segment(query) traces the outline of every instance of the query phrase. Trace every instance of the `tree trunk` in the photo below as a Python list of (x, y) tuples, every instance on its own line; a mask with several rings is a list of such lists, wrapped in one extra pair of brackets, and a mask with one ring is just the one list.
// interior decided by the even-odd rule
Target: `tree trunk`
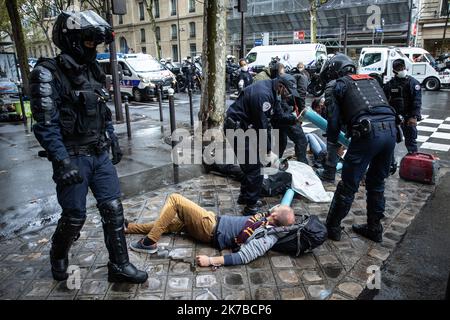
[(28, 58), (25, 43), (22, 27), (21, 18), (18, 11), (17, 0), (6, 0), (6, 5), (11, 24), (12, 30), (13, 39), (15, 46), (18, 58), (19, 66), (21, 73), (23, 89), (24, 94), (27, 95), (29, 94), (29, 73)]
[(45, 37), (49, 46), (50, 50), (50, 54), (52, 58), (53, 57), (55, 56), (55, 53), (52, 45), (53, 43), (49, 36), (48, 31), (49, 27), (48, 26), (46, 27), (43, 25), (41, 25), (42, 30), (44, 31)]
[(311, 43), (317, 43), (317, 4), (316, 0), (310, 0), (310, 21), (311, 19), (310, 25)]
[(203, 90), (201, 100), (201, 106), (199, 114), (199, 118), (202, 123), (202, 128), (203, 132), (210, 128), (216, 127), (223, 123), (225, 108), (225, 82), (226, 38), (226, 8), (225, 4), (226, 0), (217, 0), (215, 1), (204, 1), (204, 28), (203, 55), (202, 59), (203, 67), (203, 81), (202, 86)]
[(162, 59), (161, 58), (161, 48), (160, 41), (157, 37), (156, 32), (157, 25), (153, 14), (153, 4), (154, 6), (153, 0), (145, 0), (146, 7), (150, 18), (150, 23), (153, 34), (154, 41), (156, 45), (156, 55), (158, 60)]

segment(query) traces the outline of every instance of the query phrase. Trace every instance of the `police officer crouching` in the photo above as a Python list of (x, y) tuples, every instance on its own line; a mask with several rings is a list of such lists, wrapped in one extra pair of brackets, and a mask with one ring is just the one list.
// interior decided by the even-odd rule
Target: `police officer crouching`
[(390, 104), (403, 119), (402, 125), (401, 126), (405, 140), (405, 145), (409, 153), (416, 153), (418, 150), (417, 141), (417, 121), (421, 121), (421, 116), (422, 96), (420, 83), (414, 78), (407, 75), (405, 61), (402, 59), (397, 59), (393, 61), (393, 71), (395, 75), (384, 87), (384, 91)]
[[(239, 141), (238, 137), (232, 136), (235, 131), (241, 129), (245, 133), (250, 133), (253, 131), (257, 137), (260, 130), (264, 130), (268, 133), (270, 126), (270, 121), (276, 118), (279, 123), (288, 125), (292, 125), (298, 122), (297, 117), (291, 114), (284, 114), (280, 105), (283, 100), (288, 102), (292, 107), (299, 96), (291, 81), (283, 76), (276, 79), (259, 81), (245, 88), (238, 97), (236, 101), (228, 108), (224, 124), (225, 134), (230, 143), (234, 148), (234, 152), (239, 160), (239, 164), (244, 174), (241, 184), (240, 192), (238, 203), (247, 205), (243, 211), (243, 215), (254, 215), (260, 210), (263, 203), (259, 200), (263, 179), (261, 172), (264, 163), (275, 163), (279, 157), (271, 151), (270, 137), (267, 133), (267, 144), (263, 145), (259, 139), (257, 143), (250, 142), (248, 138), (243, 141)], [(261, 151), (266, 159), (261, 159), (259, 154), (262, 147), (266, 147), (266, 150)]]
[[(86, 196), (90, 188), (96, 200), (102, 219), (105, 243), (109, 253), (108, 272), (108, 282), (144, 283), (148, 276), (146, 272), (138, 270), (129, 260), (124, 232), (124, 220), (119, 181), (114, 165), (121, 161), (122, 154), (112, 123), (112, 115), (106, 103), (108, 93), (104, 90), (105, 76), (96, 60), (96, 46), (102, 43), (109, 44), (113, 39), (113, 32), (109, 24), (92, 10), (78, 12), (63, 12), (57, 18), (53, 28), (53, 41), (62, 53), (53, 59), (40, 59), (33, 70), (30, 77), (31, 104), (33, 116), (35, 120), (34, 133), (41, 146), (45, 149), (48, 158), (52, 163), (58, 201), (63, 210), (52, 238), (50, 257), (52, 274), (55, 280), (61, 281), (67, 279), (68, 254), (73, 242), (77, 240), (86, 218)], [(110, 145), (113, 157), (111, 162), (108, 152)]]
[(381, 87), (376, 80), (366, 75), (355, 75), (356, 67), (350, 58), (343, 54), (338, 54), (325, 63), (320, 76), (328, 82), (325, 91), (326, 105), (328, 109), (327, 148), (328, 152), (324, 169), (317, 172), (323, 180), (333, 181), (336, 171), (338, 142), (338, 136), (342, 125), (347, 126), (347, 134), (352, 138), (345, 157), (342, 172), (342, 179), (338, 184), (328, 214), (326, 221), (328, 236), (331, 240), (339, 241), (341, 237), (341, 221), (348, 214), (362, 178), (369, 166), (366, 176), (367, 208), (367, 224), (353, 225), (353, 231), (376, 242), (381, 242), (383, 229), (380, 221), (384, 216), (385, 207), (384, 188), (384, 180), (388, 177), (391, 159), (395, 147), (397, 130), (395, 112), (389, 105)]

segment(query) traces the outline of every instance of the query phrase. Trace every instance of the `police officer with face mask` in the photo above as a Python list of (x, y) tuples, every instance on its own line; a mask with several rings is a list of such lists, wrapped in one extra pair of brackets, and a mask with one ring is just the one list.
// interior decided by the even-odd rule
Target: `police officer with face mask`
[[(263, 179), (261, 169), (265, 163), (275, 164), (279, 157), (272, 152), (269, 133), (270, 121), (276, 119), (280, 123), (291, 125), (298, 123), (297, 117), (291, 114), (284, 114), (281, 108), (281, 102), (286, 100), (292, 107), (295, 99), (299, 97), (297, 92), (289, 79), (282, 76), (276, 79), (258, 81), (244, 89), (233, 104), (227, 110), (224, 125), (225, 133), (228, 140), (233, 147), (241, 168), (244, 174), (241, 185), (238, 203), (246, 205), (243, 211), (243, 215), (255, 215), (264, 204), (259, 200)], [(242, 130), (241, 132), (249, 136), (253, 134), (257, 141), (249, 141), (250, 139), (240, 136), (236, 136), (236, 130)], [(267, 134), (267, 144), (260, 140), (264, 138), (260, 134), (261, 130)]]
[[(62, 52), (54, 59), (40, 59), (33, 70), (30, 77), (31, 104), (33, 116), (35, 120), (34, 133), (41, 146), (45, 149), (48, 158), (52, 163), (58, 201), (63, 210), (52, 238), (50, 254), (51, 269), (54, 279), (60, 281), (67, 279), (68, 254), (73, 242), (77, 240), (86, 218), (86, 198), (89, 187), (96, 199), (102, 220), (105, 243), (109, 253), (108, 278), (110, 282), (144, 283), (148, 276), (146, 272), (138, 270), (129, 260), (124, 232), (124, 219), (119, 180), (114, 165), (121, 161), (122, 153), (112, 125), (112, 115), (106, 104), (108, 93), (104, 90), (105, 76), (96, 60), (96, 46), (102, 43), (109, 44), (113, 39), (113, 32), (109, 24), (92, 10), (78, 12), (63, 12), (58, 16), (54, 25), (52, 37), (55, 44)], [(108, 152), (110, 146), (113, 158), (111, 162)]]
[(421, 108), (422, 102), (421, 85), (416, 79), (408, 75), (407, 74), (405, 62), (403, 59), (397, 59), (393, 61), (393, 70), (395, 75), (384, 87), (384, 91), (390, 104), (403, 119), (403, 121), (401, 126), (405, 140), (405, 145), (409, 153), (415, 153), (418, 151), (417, 142), (417, 121), (421, 121)]
[[(271, 121), (274, 129), (279, 129), (279, 157), (282, 157), (287, 146), (287, 137), (294, 143), (295, 156), (297, 161), (309, 164), (306, 156), (307, 150), (307, 140), (305, 135), (301, 126), (297, 124), (293, 125), (286, 125), (282, 123), (276, 118)], [(284, 78), (291, 82), (292, 88), (298, 93), (298, 97), (293, 101), (296, 102), (292, 105), (287, 101), (282, 101), (281, 105), (283, 113), (290, 114), (294, 113), (298, 116), (305, 107), (305, 100), (302, 96), (298, 87), (297, 86), (298, 80), (292, 74), (284, 74), (283, 77)]]
[(344, 54), (338, 54), (325, 63), (321, 71), (321, 77), (327, 84), (325, 92), (326, 105), (328, 109), (327, 148), (328, 152), (324, 169), (317, 171), (322, 180), (334, 181), (338, 156), (338, 137), (342, 127), (346, 126), (347, 135), (351, 137), (351, 141), (345, 157), (342, 172), (342, 179), (338, 184), (328, 214), (326, 221), (329, 238), (336, 241), (341, 239), (341, 229), (340, 222), (348, 214), (362, 178), (367, 171), (365, 183), (367, 195), (367, 224), (353, 225), (353, 230), (357, 233), (376, 242), (381, 242), (383, 229), (380, 221), (384, 216), (385, 205), (384, 190), (384, 179), (388, 177), (391, 159), (395, 147), (397, 128), (395, 119), (395, 112), (389, 105), (381, 87), (376, 80), (366, 75), (356, 75), (356, 68), (352, 60)]

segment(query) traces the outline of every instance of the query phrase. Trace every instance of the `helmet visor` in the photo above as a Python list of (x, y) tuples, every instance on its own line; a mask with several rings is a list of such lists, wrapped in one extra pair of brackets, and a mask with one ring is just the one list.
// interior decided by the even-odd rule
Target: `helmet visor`
[(73, 12), (64, 12), (69, 16), (67, 20), (67, 28), (76, 31), (80, 32), (81, 37), (83, 41), (93, 41), (97, 45), (104, 42), (107, 44), (113, 41), (114, 37), (114, 34), (110, 25), (100, 16), (95, 12), (91, 10), (85, 10), (87, 11)]

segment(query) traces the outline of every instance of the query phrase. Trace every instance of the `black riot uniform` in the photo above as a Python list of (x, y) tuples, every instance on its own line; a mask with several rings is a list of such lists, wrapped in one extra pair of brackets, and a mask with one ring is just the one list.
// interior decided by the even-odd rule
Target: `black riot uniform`
[[(309, 164), (306, 156), (307, 148), (307, 140), (302, 128), (301, 125), (296, 124), (294, 125), (287, 125), (280, 123), (276, 118), (271, 122), (274, 129), (279, 129), (279, 157), (281, 158), (283, 155), (287, 145), (287, 139), (288, 137), (294, 144), (295, 155), (297, 160), (306, 164)], [(284, 77), (289, 80), (292, 84), (293, 88), (298, 92), (299, 98), (295, 100), (294, 106), (289, 105), (286, 101), (282, 102), (281, 105), (283, 112), (289, 114), (294, 112), (298, 115), (304, 109), (305, 105), (305, 96), (301, 95), (302, 90), (297, 85), (299, 82), (297, 78), (289, 74), (285, 74)]]
[[(281, 100), (286, 100), (292, 105), (298, 94), (290, 81), (283, 77), (280, 78), (271, 80), (261, 80), (245, 88), (234, 103), (228, 108), (224, 125), (225, 133), (228, 140), (233, 147), (241, 168), (245, 175), (241, 181), (241, 190), (238, 202), (240, 204), (246, 204), (243, 213), (245, 215), (253, 215), (260, 209), (261, 203), (259, 200), (263, 179), (261, 169), (267, 160), (262, 158), (272, 151), (268, 130), (270, 126), (270, 121), (276, 118), (281, 123), (288, 124), (295, 124), (297, 119), (294, 115), (283, 113), (280, 106)], [(244, 133), (250, 136), (254, 134), (258, 139), (256, 143), (245, 138), (232, 136), (240, 129)], [(266, 141), (262, 141), (263, 136), (259, 135), (260, 132), (265, 132), (267, 136)], [(272, 159), (268, 161), (274, 161), (277, 159)]]
[(186, 88), (192, 90), (194, 90), (195, 86), (194, 82), (194, 78), (196, 71), (196, 67), (194, 63), (193, 64), (192, 59), (189, 55), (184, 62), (182, 66), (182, 71), (185, 75), (186, 79)]
[(397, 130), (395, 112), (389, 105), (381, 87), (376, 80), (366, 75), (355, 75), (356, 68), (349, 56), (338, 54), (325, 63), (321, 72), (321, 77), (328, 82), (325, 92), (326, 105), (328, 110), (327, 145), (328, 154), (323, 170), (318, 170), (319, 176), (325, 180), (334, 181), (337, 161), (338, 138), (341, 127), (346, 126), (348, 135), (352, 138), (345, 157), (342, 172), (342, 179), (338, 184), (329, 211), (326, 222), (329, 238), (338, 241), (341, 236), (341, 229), (340, 222), (348, 214), (362, 178), (367, 171), (365, 183), (367, 194), (367, 224), (353, 226), (353, 231), (379, 243), (382, 239), (382, 226), (380, 221), (384, 216), (385, 205), (384, 190), (384, 180), (389, 174), (390, 164), (395, 145)]
[(395, 75), (384, 87), (384, 91), (390, 104), (404, 120), (402, 124), (402, 129), (405, 140), (405, 145), (409, 153), (414, 153), (418, 151), (417, 140), (417, 121), (421, 121), (421, 108), (422, 102), (421, 85), (416, 79), (406, 74), (406, 67), (403, 59), (398, 59), (393, 62), (393, 68)]
[[(109, 252), (108, 280), (112, 282), (122, 282), (141, 283), (147, 281), (147, 273), (139, 270), (129, 262), (124, 230), (124, 220), (119, 181), (114, 165), (120, 161), (122, 154), (112, 125), (111, 112), (105, 102), (107, 94), (104, 88), (105, 76), (96, 60), (96, 46), (101, 43), (110, 43), (113, 39), (113, 32), (109, 25), (93, 11), (63, 12), (57, 17), (53, 30), (53, 42), (63, 52), (54, 59), (40, 59), (30, 75), (31, 104), (33, 116), (35, 120), (34, 133), (53, 165), (53, 178), (55, 182), (58, 201), (63, 210), (53, 236), (50, 256), (53, 278), (60, 281), (67, 279), (68, 254), (73, 242), (77, 240), (86, 218), (86, 196), (90, 187), (96, 200), (101, 215), (106, 246)], [(108, 150), (110, 145), (113, 156), (113, 162), (109, 157)]]

